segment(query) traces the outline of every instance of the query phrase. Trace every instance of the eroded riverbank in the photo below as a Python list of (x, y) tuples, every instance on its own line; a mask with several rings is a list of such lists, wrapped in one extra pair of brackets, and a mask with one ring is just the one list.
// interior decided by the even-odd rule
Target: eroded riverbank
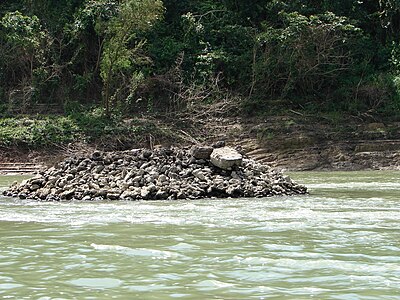
[(180, 147), (190, 146), (194, 144), (206, 144), (210, 145), (218, 141), (225, 141), (226, 145), (234, 147), (239, 145), (244, 153), (250, 158), (273, 167), (290, 171), (321, 170), (349, 171), (360, 170), (400, 170), (400, 123), (392, 122), (385, 123), (374, 120), (361, 120), (347, 116), (340, 122), (312, 116), (293, 114), (284, 116), (272, 116), (254, 119), (242, 118), (209, 118), (205, 120), (191, 120), (193, 122), (157, 120), (157, 126), (150, 128), (167, 128), (169, 133), (168, 137), (150, 130), (137, 138), (143, 142), (138, 144), (132, 143), (123, 143), (116, 145), (115, 141), (108, 143), (104, 140), (100, 143), (85, 143), (81, 141), (65, 145), (55, 145), (51, 147), (41, 147), (33, 149), (17, 147), (0, 148), (0, 174), (11, 172), (22, 172), (34, 169), (38, 170), (43, 166), (49, 167), (62, 160), (75, 155), (86, 155), (96, 150), (126, 150), (143, 147), (152, 149), (157, 145), (167, 147), (171, 146)]

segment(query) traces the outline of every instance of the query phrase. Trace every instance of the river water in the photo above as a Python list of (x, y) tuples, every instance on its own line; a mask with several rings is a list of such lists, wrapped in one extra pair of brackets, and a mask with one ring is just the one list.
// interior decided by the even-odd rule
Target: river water
[[(400, 172), (373, 172), (321, 173), (312, 172), (291, 174), (298, 181), (307, 185), (311, 192), (309, 196), (281, 197), (262, 199), (240, 199), (181, 201), (104, 202), (41, 203), (0, 197), (0, 299), (263, 299), (400, 299)], [(2, 176), (0, 182), (2, 188), (19, 178)]]

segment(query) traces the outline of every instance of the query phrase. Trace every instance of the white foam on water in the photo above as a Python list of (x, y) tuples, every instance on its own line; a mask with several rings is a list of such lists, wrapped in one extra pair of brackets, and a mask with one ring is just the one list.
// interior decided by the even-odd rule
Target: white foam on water
[(161, 259), (178, 258), (178, 257), (182, 258), (183, 256), (178, 253), (169, 251), (152, 249), (144, 248), (133, 248), (117, 245), (112, 245), (98, 244), (92, 243), (90, 246), (96, 250), (103, 251), (108, 251), (121, 254), (130, 256), (134, 256), (147, 257), (155, 259)]
[(89, 288), (102, 289), (106, 289), (119, 287), (123, 283), (121, 280), (113, 278), (79, 278), (77, 279), (71, 280), (67, 283), (77, 286)]

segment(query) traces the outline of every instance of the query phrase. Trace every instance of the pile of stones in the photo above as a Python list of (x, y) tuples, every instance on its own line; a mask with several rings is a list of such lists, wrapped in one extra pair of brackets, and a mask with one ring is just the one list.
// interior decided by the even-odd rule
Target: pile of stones
[(19, 184), (14, 184), (2, 194), (6, 196), (40, 200), (41, 201), (79, 200), (125, 200), (186, 199), (240, 197), (263, 197), (279, 195), (307, 194), (307, 189), (303, 186), (295, 183), (287, 176), (269, 167), (245, 158), (235, 149), (228, 147), (215, 148), (206, 146), (195, 146), (191, 148), (163, 148), (151, 150), (145, 149), (139, 149), (117, 152), (102, 152), (96, 151), (87, 156), (74, 156), (63, 161), (34, 177)]

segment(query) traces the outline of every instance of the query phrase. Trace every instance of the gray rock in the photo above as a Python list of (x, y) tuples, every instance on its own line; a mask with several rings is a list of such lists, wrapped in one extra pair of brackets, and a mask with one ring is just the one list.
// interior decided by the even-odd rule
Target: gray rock
[(212, 152), (213, 152), (213, 148), (208, 146), (202, 146), (196, 145), (191, 148), (190, 152), (193, 157), (197, 159), (209, 159)]
[(92, 181), (93, 182), (89, 182), (89, 188), (98, 190), (99, 188), (100, 190), (100, 186), (95, 183)]
[(128, 191), (124, 191), (120, 196), (120, 198), (125, 200), (126, 199), (135, 199), (137, 195), (138, 194), (133, 191), (129, 191), (128, 189)]
[(169, 172), (168, 175), (170, 178), (175, 179), (179, 179), (179, 178), (178, 174), (177, 174), (173, 172)]
[(150, 196), (150, 190), (146, 187), (142, 187), (144, 188), (141, 188), (140, 192), (140, 196), (144, 199), (148, 199), (149, 194)]
[(67, 190), (61, 193), (60, 193), (59, 197), (64, 200), (70, 200), (73, 196), (75, 192), (75, 190), (73, 189), (71, 190)]
[(151, 185), (147, 186), (147, 190), (148, 189), (150, 193), (153, 193), (157, 191), (157, 187), (153, 184), (149, 184)]
[(93, 161), (97, 161), (100, 160), (102, 155), (101, 152), (97, 151), (94, 151), (91, 156), (91, 158)]
[(152, 156), (152, 152), (149, 150), (145, 150), (144, 152), (143, 150), (142, 156), (146, 159), (150, 158)]
[(206, 181), (207, 180), (205, 176), (202, 171), (197, 169), (198, 170), (194, 170), (192, 173), (195, 177), (202, 181)]
[(158, 190), (155, 196), (156, 199), (167, 199), (168, 197), (168, 193), (166, 191), (162, 190)]
[(35, 184), (41, 186), (43, 185), (45, 180), (44, 179), (41, 175), (38, 175), (34, 177), (30, 180), (31, 184)]
[(225, 145), (225, 141), (218, 141), (211, 146), (214, 148), (220, 148), (225, 147), (226, 143)]
[(38, 192), (38, 196), (43, 199), (47, 197), (51, 192), (52, 191), (48, 188), (43, 188), (39, 191)]
[(176, 198), (179, 199), (183, 199), (187, 198), (187, 196), (185, 192), (184, 191), (180, 191), (179, 193), (178, 191)]
[(165, 175), (163, 174), (159, 176), (158, 179), (159, 182), (166, 182), (168, 179), (169, 178)]
[(107, 190), (103, 189), (99, 189), (101, 190), (97, 190), (95, 193), (95, 195), (101, 197), (105, 197), (107, 194)]
[(108, 198), (106, 199), (113, 200), (118, 200), (120, 197), (120, 193), (115, 191), (112, 192), (108, 193), (107, 193), (106, 197)]
[(230, 170), (234, 166), (240, 166), (242, 163), (243, 158), (241, 154), (234, 149), (229, 147), (221, 147), (223, 148), (218, 148), (214, 149), (210, 156), (211, 163), (215, 166), (225, 170)]
[(34, 184), (30, 185), (29, 189), (32, 191), (35, 191), (39, 189), (41, 187), (37, 184)]
[(238, 172), (232, 171), (231, 176), (231, 177), (235, 179), (239, 179), (240, 181), (241, 177), (236, 173)]

